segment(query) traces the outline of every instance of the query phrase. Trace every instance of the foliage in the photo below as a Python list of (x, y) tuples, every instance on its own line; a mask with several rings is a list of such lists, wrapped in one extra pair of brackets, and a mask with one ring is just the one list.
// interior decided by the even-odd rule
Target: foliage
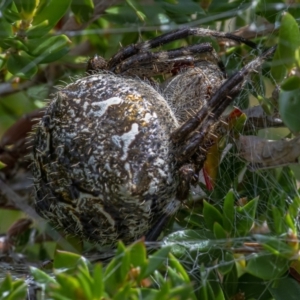
[[(144, 241), (139, 241), (127, 247), (120, 243), (113, 259), (106, 265), (98, 263), (93, 265), (78, 254), (59, 250), (68, 248), (52, 242), (31, 245), (33, 235), (42, 230), (36, 226), (25, 229), (17, 243), (9, 238), (9, 242), (14, 242), (17, 251), (25, 253), (29, 260), (40, 260), (51, 257), (55, 248), (52, 274), (31, 266), (30, 272), (40, 289), (42, 299), (257, 299), (292, 299), (300, 293), (299, 224), (300, 199), (297, 179), (291, 168), (286, 166), (270, 170), (251, 172), (237, 154), (237, 149), (233, 144), (224, 159), (220, 159), (219, 149), (224, 150), (232, 137), (218, 138), (218, 146), (210, 154), (206, 166), (208, 170), (217, 167), (217, 172), (211, 170), (213, 185), (201, 185), (206, 194), (204, 199), (188, 201), (165, 231), (163, 241), (156, 244), (160, 249), (148, 254)], [(52, 87), (62, 81), (70, 81), (69, 77), (84, 74), (86, 60), (96, 52), (108, 59), (119, 49), (119, 43), (124, 45), (158, 36), (156, 31), (163, 32), (178, 28), (182, 25), (195, 26), (208, 26), (213, 29), (233, 31), (244, 26), (270, 26), (271, 30), (265, 34), (252, 35), (245, 30), (259, 45), (261, 49), (253, 50), (244, 45), (233, 44), (229, 47), (210, 39), (226, 65), (227, 72), (231, 74), (244, 64), (241, 57), (249, 60), (258, 55), (262, 49), (278, 43), (278, 47), (271, 63), (265, 63), (260, 76), (252, 76), (251, 81), (234, 104), (244, 109), (249, 106), (249, 91), (269, 116), (278, 110), (286, 127), (282, 137), (291, 136), (300, 132), (299, 112), (300, 64), (299, 1), (255, 1), (230, 1), (156, 0), (150, 4), (134, 0), (118, 1), (106, 6), (100, 14), (96, 4), (90, 0), (9, 0), (0, 3), (0, 136), (22, 115), (43, 106), (42, 102), (53, 91)], [(0, 285), (0, 299), (25, 299), (27, 285), (24, 279), (14, 279), (8, 274)], [(235, 138), (243, 133), (246, 116), (243, 112), (234, 120), (229, 120), (229, 126)], [(168, 49), (204, 41), (208, 38), (190, 37), (163, 47)], [(11, 224), (24, 215), (11, 217), (7, 214), (7, 224), (1, 233), (13, 232)], [(281, 87), (278, 100), (265, 91), (275, 88), (275, 84)], [(74, 251), (81, 252), (84, 245), (68, 239)], [(71, 17), (75, 20), (73, 26), (68, 27), (65, 22)], [(1, 171), (6, 169), (4, 163), (0, 163)], [(0, 142), (0, 153), (4, 147)], [(6, 215), (6, 210), (0, 209), (2, 213)]]

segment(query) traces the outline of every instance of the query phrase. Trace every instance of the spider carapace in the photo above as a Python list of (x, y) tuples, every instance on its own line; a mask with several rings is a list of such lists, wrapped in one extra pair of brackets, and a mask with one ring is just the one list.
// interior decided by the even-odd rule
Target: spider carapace
[[(51, 224), (83, 239), (103, 245), (115, 244), (117, 240), (129, 243), (143, 236), (148, 240), (156, 239), (169, 216), (174, 214), (188, 195), (191, 183), (196, 181), (196, 174), (202, 167), (209, 147), (208, 134), (216, 125), (222, 113), (238, 94), (248, 74), (258, 69), (264, 61), (274, 53), (275, 47), (269, 49), (225, 80), (224, 70), (212, 46), (208, 43), (194, 45), (167, 51), (150, 52), (151, 49), (190, 35), (225, 38), (246, 44), (255, 49), (255, 43), (231, 34), (196, 28), (185, 28), (163, 35), (148, 41), (128, 46), (122, 49), (107, 62), (103, 60), (91, 60), (88, 66), (89, 75), (79, 79), (59, 90), (46, 109), (45, 114), (39, 123), (34, 134), (33, 162), (32, 167), (36, 196), (36, 210), (40, 215), (49, 220)], [(153, 75), (168, 74), (172, 75), (159, 86), (153, 84)]]

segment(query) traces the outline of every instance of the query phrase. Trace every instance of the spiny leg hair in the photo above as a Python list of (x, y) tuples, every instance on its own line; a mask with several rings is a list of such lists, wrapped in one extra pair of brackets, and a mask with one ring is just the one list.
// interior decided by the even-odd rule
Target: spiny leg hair
[(205, 105), (197, 112), (195, 116), (186, 121), (182, 126), (172, 133), (171, 138), (174, 143), (180, 143), (184, 142), (184, 145), (178, 150), (177, 157), (178, 161), (185, 161), (187, 157), (189, 157), (195, 153), (200, 145), (202, 145), (205, 138), (211, 127), (219, 118), (224, 111), (237, 95), (238, 95), (247, 75), (257, 70), (263, 63), (266, 59), (273, 55), (277, 47), (275, 46), (268, 49), (255, 59), (247, 64), (239, 71), (232, 75), (229, 79), (225, 81), (217, 91)]
[(247, 45), (252, 48), (257, 49), (257, 44), (242, 37), (229, 33), (212, 30), (201, 28), (191, 28), (185, 27), (180, 29), (170, 32), (164, 34), (153, 39), (148, 41), (130, 45), (122, 49), (109, 60), (108, 65), (108, 69), (113, 72), (114, 72), (118, 64), (124, 60), (140, 52), (155, 48), (164, 45), (173, 41), (188, 37), (189, 36), (193, 36), (208, 37), (212, 36), (217, 38), (221, 38), (233, 40), (239, 43), (243, 43)]

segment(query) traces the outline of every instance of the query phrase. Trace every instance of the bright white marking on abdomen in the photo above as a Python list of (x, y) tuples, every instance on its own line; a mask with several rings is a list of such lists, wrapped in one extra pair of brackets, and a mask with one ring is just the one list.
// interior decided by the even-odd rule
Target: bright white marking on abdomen
[(99, 117), (103, 116), (106, 112), (109, 106), (114, 105), (120, 104), (123, 100), (121, 98), (117, 97), (113, 97), (104, 101), (94, 102), (90, 104), (95, 107), (99, 107), (99, 110), (88, 113), (91, 114), (94, 116)]
[[(124, 160), (126, 160), (128, 153), (128, 149), (130, 145), (135, 139), (136, 136), (139, 132), (137, 123), (133, 123), (131, 126), (131, 130), (127, 132), (120, 136), (118, 135), (113, 135), (112, 137), (112, 141), (115, 145), (123, 150), (123, 154), (121, 158), (119, 159)], [(123, 143), (123, 144), (121, 143), (122, 141)]]

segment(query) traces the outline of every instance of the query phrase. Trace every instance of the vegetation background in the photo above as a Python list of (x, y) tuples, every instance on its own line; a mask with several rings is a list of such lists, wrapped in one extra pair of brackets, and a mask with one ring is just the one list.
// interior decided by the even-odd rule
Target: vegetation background
[[(102, 1), (82, 0), (5, 0), (0, 2), (0, 232), (0, 299), (157, 299), (298, 299), (300, 292), (299, 232), (299, 213), (300, 203), (296, 168), (288, 165), (299, 157), (300, 106), (299, 96), (300, 36), (299, 31), (300, 9), (299, 1), (293, 1), (153, 0)], [(260, 45), (258, 51), (229, 41), (191, 37), (165, 45), (164, 50), (209, 40), (216, 48), (230, 75), (272, 45), (278, 44), (274, 58), (252, 77), (235, 103), (241, 110), (253, 105), (262, 106), (264, 119), (276, 120), (279, 111), (284, 124), (277, 128), (264, 128), (266, 124), (245, 129), (245, 124), (251, 119), (247, 113), (232, 121), (231, 133), (220, 139), (206, 165), (211, 175), (214, 188), (210, 189), (207, 184), (201, 183), (202, 192), (191, 198), (170, 223), (157, 243), (138, 242), (126, 248), (121, 242), (110, 261), (105, 260), (106, 251), (56, 232), (37, 216), (33, 208), (33, 195), (28, 167), (26, 137), (36, 119), (42, 115), (40, 110), (58, 85), (64, 85), (77, 76), (84, 77), (87, 60), (96, 53), (108, 59), (123, 46), (153, 38), (160, 34), (183, 26), (201, 27), (230, 32), (251, 39)], [(271, 154), (267, 169), (249, 170), (248, 166), (254, 163), (253, 158), (243, 159), (232, 140), (250, 133), (253, 138), (245, 138), (252, 152), (256, 144)], [(221, 162), (221, 154), (228, 144), (233, 145)], [(277, 140), (272, 149), (267, 139)], [(281, 94), (276, 93), (276, 86), (280, 86)], [(281, 141), (282, 137), (289, 137), (290, 141)], [(101, 259), (104, 263), (90, 263)]]

